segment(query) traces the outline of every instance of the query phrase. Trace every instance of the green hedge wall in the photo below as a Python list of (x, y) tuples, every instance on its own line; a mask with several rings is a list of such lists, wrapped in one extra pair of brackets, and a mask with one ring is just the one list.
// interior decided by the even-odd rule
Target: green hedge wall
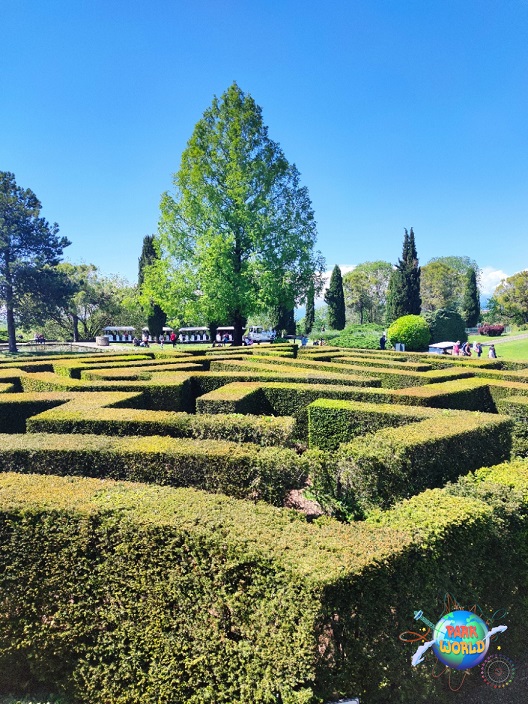
[[(525, 651), (527, 610), (520, 584), (526, 579), (526, 553), (516, 516), (527, 515), (528, 465), (520, 484), (510, 466), (481, 470), (475, 496), (470, 487), (429, 491), (371, 516), (367, 522), (344, 526), (328, 519), (310, 525), (294, 513), (191, 490), (115, 483), (87, 479), (9, 475), (0, 476), (0, 589), (3, 617), (0, 621), (0, 685), (5, 691), (22, 681), (35, 681), (56, 690), (62, 689), (90, 704), (119, 704), (173, 702), (229, 704), (312, 704), (355, 694), (371, 704), (460, 701), (461, 693), (452, 694), (430, 674), (430, 665), (412, 668), (409, 661), (417, 645), (399, 642), (398, 634), (413, 627), (413, 613), (418, 607), (432, 618), (443, 610), (438, 594), (451, 593), (466, 607), (477, 601), (487, 607), (510, 609), (516, 627), (505, 633), (503, 651), (512, 657)], [(506, 511), (494, 492), (482, 492), (481, 485), (496, 486), (515, 487), (515, 511)]]
[(258, 415), (292, 416), (295, 420), (296, 436), (305, 440), (308, 436), (308, 405), (318, 398), (349, 399), (363, 399), (383, 401), (387, 399), (387, 392), (381, 389), (371, 388), (360, 389), (350, 386), (277, 382), (255, 382), (251, 383), (233, 382), (197, 399), (196, 405), (198, 413), (220, 413), (243, 412)]
[(134, 391), (143, 393), (144, 407), (153, 410), (173, 410), (191, 412), (194, 408), (194, 397), (190, 374), (183, 373), (161, 373), (151, 380), (147, 381), (86, 381), (69, 378), (62, 378), (50, 373), (37, 373), (25, 375), (20, 378), (24, 392), (73, 391), (78, 392), (109, 391)]
[(456, 380), (436, 383), (410, 389), (400, 389), (394, 391), (393, 398), (395, 402), (413, 405), (424, 405), (436, 408), (445, 408), (457, 410), (480, 411), (491, 413), (496, 412), (496, 408), (489, 384), (484, 380), (472, 378), (464, 378)]
[(0, 433), (24, 433), (26, 430), (26, 423), (27, 419), (66, 402), (71, 399), (72, 395), (63, 393), (38, 394), (36, 393), (27, 394), (23, 393), (0, 396)]
[[(135, 409), (98, 408), (87, 410), (81, 407), (76, 410), (64, 407), (32, 416), (27, 422), (27, 431), (33, 433), (82, 433), (112, 436), (149, 435), (158, 435), (199, 439), (227, 440), (232, 442), (253, 443), (265, 446), (292, 446), (295, 433), (295, 423), (294, 418), (246, 415), (238, 412), (210, 415), (196, 415), (178, 412)], [(2, 427), (2, 406), (0, 403), (0, 432), (24, 432), (24, 428), (7, 430)]]
[(528, 457), (528, 396), (513, 397), (500, 399), (497, 404), (499, 413), (507, 415), (512, 419), (514, 424), (513, 431), (513, 436), (512, 455), (515, 457)]
[(89, 357), (62, 359), (54, 361), (52, 366), (54, 373), (60, 376), (63, 376), (80, 379), (81, 370), (88, 368), (94, 368), (110, 366), (121, 363), (126, 364), (143, 360), (148, 360), (152, 363), (152, 355), (146, 354), (113, 355), (109, 358), (105, 355), (104, 357), (99, 355), (93, 357)]
[(0, 472), (20, 472), (37, 471), (44, 474), (71, 475), (150, 482), (178, 487), (192, 486), (241, 498), (262, 499), (281, 506), (289, 490), (301, 487), (305, 479), (305, 465), (294, 451), (286, 448), (265, 447), (224, 441), (183, 439), (157, 436), (139, 437), (113, 437), (85, 434), (11, 434), (0, 435)]
[[(304, 458), (311, 466), (310, 474), (316, 491), (345, 507), (350, 514), (361, 517), (376, 507), (386, 508), (399, 499), (408, 497), (427, 488), (434, 488), (482, 466), (509, 459), (512, 442), (511, 434), (512, 422), (507, 417), (488, 414), (445, 410), (428, 419), (401, 427), (385, 428), (342, 445), (336, 454), (309, 451)], [(318, 413), (325, 413), (324, 405), (319, 404)], [(370, 408), (371, 413), (375, 416), (375, 408)]]
[(326, 450), (337, 450), (341, 443), (348, 442), (355, 437), (376, 432), (385, 427), (397, 427), (413, 422), (417, 422), (430, 417), (435, 412), (430, 409), (422, 407), (415, 407), (392, 404), (382, 404), (324, 399), (319, 399), (308, 405), (309, 431), (309, 448), (318, 448)]

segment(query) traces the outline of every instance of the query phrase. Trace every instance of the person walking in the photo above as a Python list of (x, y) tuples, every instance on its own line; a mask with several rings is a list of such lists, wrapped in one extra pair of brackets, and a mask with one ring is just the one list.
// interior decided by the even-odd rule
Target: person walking
[(381, 338), (380, 339), (379, 343), (380, 345), (380, 350), (385, 350), (386, 348), (386, 337), (384, 333), (383, 333)]
[(480, 358), (482, 354), (482, 346), (480, 342), (477, 342), (475, 345), (475, 350), (478, 358)]
[(174, 331), (172, 331), (170, 335), (170, 341), (172, 344), (173, 348), (176, 347), (177, 341), (177, 337)]
[(497, 356), (494, 344), (491, 344), (489, 348), (488, 354), (488, 358), (492, 359), (496, 359), (498, 357)]

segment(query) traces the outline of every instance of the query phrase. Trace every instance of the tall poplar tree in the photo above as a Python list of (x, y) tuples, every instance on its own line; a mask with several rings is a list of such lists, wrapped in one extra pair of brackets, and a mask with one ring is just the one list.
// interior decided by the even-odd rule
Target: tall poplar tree
[(260, 107), (234, 83), (220, 98), (216, 98), (197, 124), (182, 156), (180, 169), (174, 176), (175, 193), (162, 195), (159, 235), (162, 262), (148, 269), (146, 285), (153, 298), (172, 318), (183, 319), (196, 325), (214, 320), (235, 326), (234, 343), (241, 344), (243, 331), (251, 315), (282, 309), (292, 311), (296, 304), (305, 302), (310, 284), (324, 268), (324, 259), (314, 249), (316, 238), (316, 225), (307, 189), (301, 185), (298, 169), (288, 162), (280, 146), (269, 138)]
[(470, 268), (467, 273), (466, 276), (464, 293), (462, 305), (464, 319), (467, 327), (474, 327), (478, 322), (480, 315), (480, 300), (477, 282), (477, 276), (474, 268)]
[(402, 256), (392, 273), (389, 282), (387, 297), (387, 320), (389, 324), (398, 318), (405, 315), (419, 315), (421, 310), (420, 283), (420, 271), (413, 228), (409, 232), (405, 228)]
[[(148, 235), (144, 237), (142, 250), (138, 264), (138, 284), (140, 292), (145, 281), (145, 276), (148, 268), (157, 262), (159, 256), (154, 243), (155, 235)], [(150, 334), (155, 337), (159, 337), (162, 333), (167, 321), (167, 315), (158, 304), (144, 297), (145, 302), (144, 307), (147, 319), (147, 324)]]
[(339, 266), (335, 264), (330, 280), (328, 289), (326, 290), (324, 298), (328, 306), (328, 324), (331, 329), (340, 330), (344, 329), (345, 325), (345, 305), (342, 275)]

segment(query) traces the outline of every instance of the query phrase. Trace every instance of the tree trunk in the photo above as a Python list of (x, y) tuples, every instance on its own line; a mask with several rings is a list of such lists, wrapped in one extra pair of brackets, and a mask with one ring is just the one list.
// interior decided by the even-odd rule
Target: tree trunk
[(73, 336), (73, 341), (75, 342), (79, 342), (79, 319), (77, 315), (73, 314), (72, 314)]
[(9, 273), (11, 272), (7, 272), (5, 289), (6, 293), (7, 325), (8, 334), (9, 350), (10, 353), (17, 353), (16, 333), (13, 304), (13, 289)]
[(242, 316), (238, 310), (233, 313), (234, 314), (233, 318), (234, 332), (233, 338), (235, 346), (241, 346), (243, 333), (246, 326), (246, 319)]
[(9, 351), (11, 353), (17, 353), (16, 334), (13, 310), (9, 308), (8, 304), (7, 311), (7, 327), (8, 331)]

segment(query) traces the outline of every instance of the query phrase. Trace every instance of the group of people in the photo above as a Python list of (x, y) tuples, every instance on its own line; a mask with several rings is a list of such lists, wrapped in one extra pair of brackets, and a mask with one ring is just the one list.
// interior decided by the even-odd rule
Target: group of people
[[(472, 356), (472, 352), (476, 354), (479, 359), (483, 352), (482, 344), (478, 341), (474, 342), (472, 347), (468, 341), (463, 344), (458, 340), (453, 347), (452, 354), (455, 356)], [(497, 358), (497, 356), (494, 344), (490, 344), (488, 352), (488, 358), (493, 359)]]
[(35, 344), (45, 344), (46, 340), (44, 335), (42, 334), (35, 334), (34, 339)]

